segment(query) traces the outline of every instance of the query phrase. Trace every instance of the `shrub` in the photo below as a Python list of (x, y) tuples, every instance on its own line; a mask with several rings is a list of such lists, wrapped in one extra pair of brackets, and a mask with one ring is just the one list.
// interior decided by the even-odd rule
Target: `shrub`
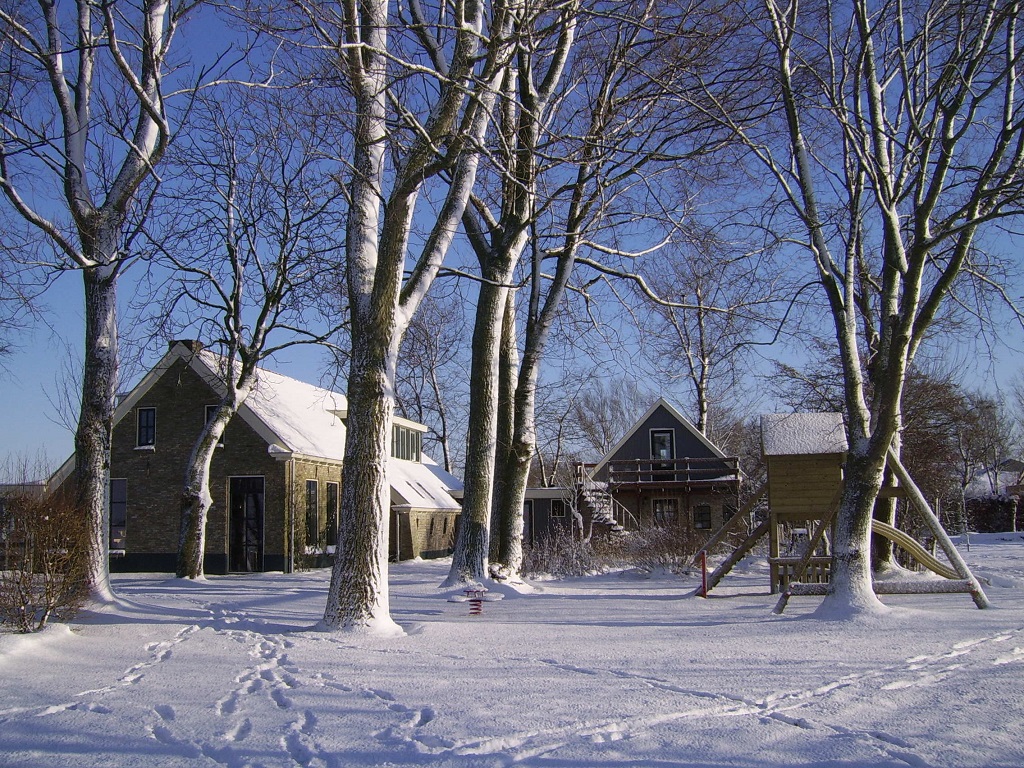
[(589, 540), (575, 536), (567, 529), (559, 531), (524, 549), (523, 573), (528, 576), (546, 574), (558, 577), (576, 577), (617, 568), (633, 568), (648, 572), (663, 570), (679, 574), (685, 571), (706, 538), (705, 531), (696, 532), (680, 526), (648, 528), (619, 536), (596, 536)]
[(58, 494), (46, 496), (22, 492), (13, 492), (6, 495), (0, 505), (0, 554), (4, 558), (0, 572), (0, 623), (24, 633), (41, 630), (50, 619), (69, 620), (77, 613), (87, 595), (86, 545), (87, 531), (84, 516), (70, 499)]
[(600, 570), (598, 558), (590, 541), (578, 537), (568, 528), (559, 528), (550, 534), (540, 539), (532, 545), (524, 546), (524, 558), (522, 571), (526, 576), (549, 575), (560, 577), (580, 577)]
[(680, 526), (668, 526), (664, 527), (651, 527), (634, 532), (623, 540), (625, 550), (623, 558), (635, 568), (648, 572), (654, 572), (662, 570), (680, 574), (686, 570), (695, 555), (700, 549), (707, 537), (707, 531), (696, 531)]

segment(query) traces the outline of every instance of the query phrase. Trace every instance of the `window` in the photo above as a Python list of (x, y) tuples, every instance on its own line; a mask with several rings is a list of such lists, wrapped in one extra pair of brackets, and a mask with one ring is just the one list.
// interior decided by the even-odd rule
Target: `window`
[(320, 539), (318, 493), (318, 480), (306, 480), (306, 526), (307, 546), (317, 548), (320, 546)]
[(393, 425), (391, 453), (392, 457), (415, 462), (421, 462), (421, 433), (413, 429), (396, 424)]
[(701, 504), (693, 506), (693, 525), (695, 529), (710, 529), (712, 526), (711, 511), (711, 506), (707, 504)]
[(651, 430), (651, 459), (669, 460), (674, 458), (674, 430), (669, 429), (667, 430)]
[(125, 550), (126, 523), (127, 519), (127, 479), (111, 479), (109, 485), (110, 496), (109, 501), (110, 517), (109, 548), (113, 550)]
[(333, 547), (337, 544), (338, 528), (339, 502), (339, 484), (334, 482), (328, 482), (326, 485), (326, 505), (327, 523), (326, 544)]
[(659, 527), (664, 527), (675, 525), (678, 521), (678, 500), (674, 498), (652, 499), (652, 506), (655, 525)]
[(137, 447), (144, 447), (155, 446), (155, 425), (156, 409), (152, 407), (137, 408)]
[(551, 502), (551, 516), (554, 517), (563, 518), (566, 516), (565, 503), (563, 499), (553, 499)]

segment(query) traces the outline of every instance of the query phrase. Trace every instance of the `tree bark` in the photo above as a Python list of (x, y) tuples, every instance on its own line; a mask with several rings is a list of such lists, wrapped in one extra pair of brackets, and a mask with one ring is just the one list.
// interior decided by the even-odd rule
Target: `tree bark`
[(227, 425), (248, 396), (251, 386), (251, 382), (242, 390), (236, 390), (222, 402), (213, 419), (205, 426), (193, 447), (185, 473), (181, 502), (181, 512), (176, 574), (178, 578), (204, 579), (204, 558), (207, 520), (213, 501), (209, 488), (210, 468), (217, 447), (220, 443)]
[(442, 584), (442, 589), (480, 581), (488, 576), (488, 559), (490, 543), (490, 527), (496, 463), (499, 381), (498, 368), (502, 323), (508, 291), (505, 270), (498, 273), (488, 273), (480, 284), (472, 344), (471, 383), (463, 505), (449, 576)]
[(390, 513), (390, 490), (387, 474), (391, 427), (394, 408), (393, 391), (397, 344), (387, 346), (383, 341), (395, 331), (393, 323), (390, 328), (377, 329), (353, 327), (353, 351), (348, 379), (348, 410), (338, 539), (323, 626), (329, 629), (369, 629), (386, 634), (400, 632), (390, 616), (387, 560)]
[[(492, 512), (492, 530), (491, 563), (499, 567), (503, 576), (513, 576), (519, 573), (523, 557), (523, 502), (526, 480), (524, 476), (520, 490), (520, 479), (514, 468), (516, 457), (517, 376), (519, 360), (516, 335), (515, 292), (510, 290), (507, 295), (500, 348), (499, 369), (499, 413), (498, 448), (495, 473), (495, 488)], [(530, 463), (528, 459), (526, 466), (528, 474)]]
[(109, 486), (112, 428), (118, 382), (118, 340), (116, 306), (117, 265), (104, 265), (82, 269), (85, 299), (85, 349), (81, 409), (75, 437), (75, 463), (78, 501), (88, 525), (87, 573), (89, 596), (92, 601), (104, 603), (114, 600), (109, 578)]

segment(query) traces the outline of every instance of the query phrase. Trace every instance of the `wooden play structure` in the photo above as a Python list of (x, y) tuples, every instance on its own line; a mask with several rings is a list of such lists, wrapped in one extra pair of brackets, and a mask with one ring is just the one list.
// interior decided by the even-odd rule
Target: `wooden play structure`
[[(701, 552), (709, 553), (745, 527), (753, 509), (767, 499), (768, 516), (739, 541), (721, 564), (706, 578), (708, 592), (767, 535), (771, 593), (783, 593), (775, 610), (781, 614), (792, 595), (826, 595), (831, 564), (828, 535), (835, 520), (842, 492), (842, 468), (847, 447), (841, 414), (834, 413), (816, 414), (773, 414), (762, 417), (762, 453), (767, 466), (767, 482), (706, 542)], [(921, 493), (897, 458), (890, 452), (888, 466), (899, 485), (884, 489), (885, 494), (908, 498), (923, 519), (950, 562), (943, 564), (908, 534), (880, 521), (873, 521), (872, 531), (901, 547), (921, 565), (945, 578), (912, 585), (898, 582), (875, 583), (875, 592), (891, 594), (904, 592), (969, 593), (980, 609), (990, 605), (980, 584), (968, 568)]]

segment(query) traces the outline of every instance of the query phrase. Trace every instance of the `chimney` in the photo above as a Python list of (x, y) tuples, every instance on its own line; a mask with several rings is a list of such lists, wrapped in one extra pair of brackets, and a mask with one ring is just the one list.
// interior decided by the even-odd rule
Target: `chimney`
[(179, 344), (183, 345), (194, 354), (195, 354), (202, 350), (204, 345), (200, 341), (191, 339), (177, 339), (169, 342), (169, 349), (173, 349), (175, 345)]

